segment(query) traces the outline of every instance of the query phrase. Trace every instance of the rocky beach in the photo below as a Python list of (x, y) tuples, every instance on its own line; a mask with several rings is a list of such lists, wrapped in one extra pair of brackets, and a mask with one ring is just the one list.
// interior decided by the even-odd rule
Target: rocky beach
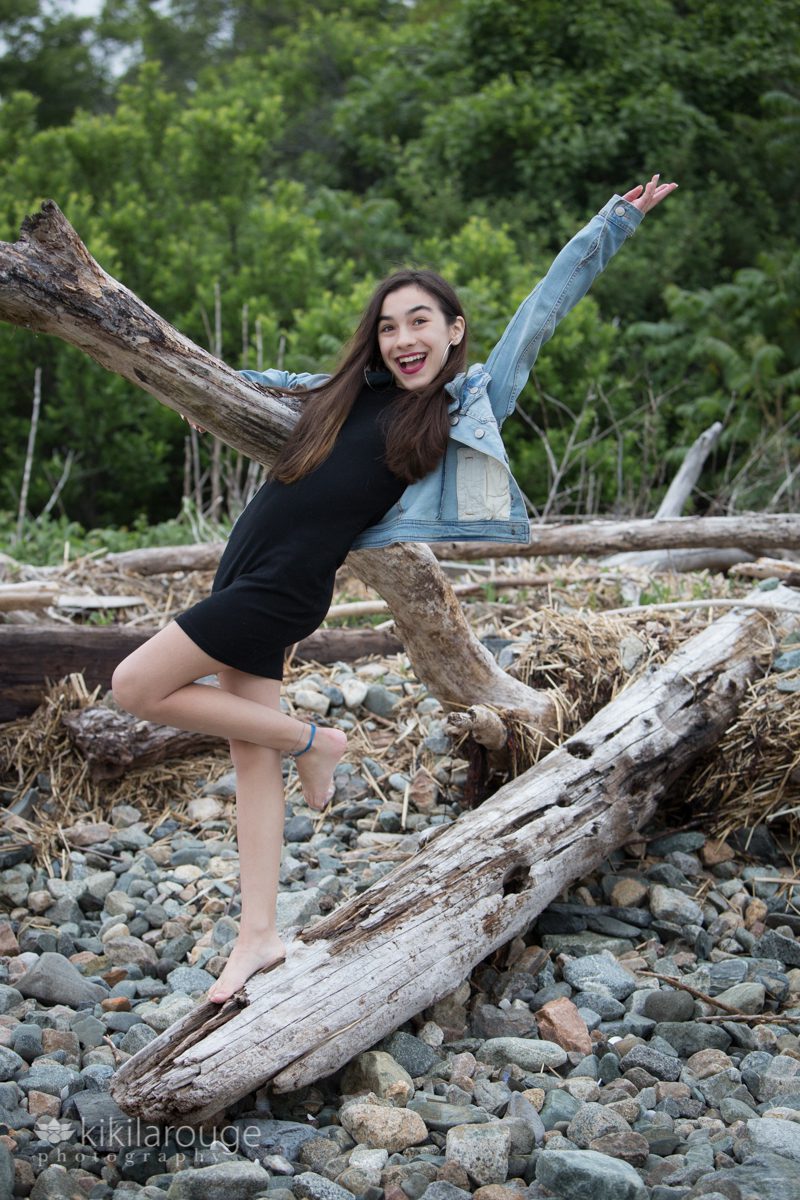
[[(0, 1195), (49, 1200), (268, 1198), (274, 1200), (537, 1200), (552, 1196), (567, 1200), (797, 1200), (800, 1190), (800, 883), (778, 835), (764, 825), (735, 831), (724, 842), (696, 829), (648, 829), (549, 906), (522, 936), (480, 964), (456, 990), (327, 1079), (293, 1093), (254, 1092), (205, 1127), (154, 1127), (126, 1117), (108, 1095), (114, 1069), (195, 1007), (223, 964), (237, 927), (237, 851), (232, 829), (234, 776), (219, 771), (198, 783), (183, 813), (156, 821), (132, 804), (115, 804), (103, 821), (81, 819), (63, 828), (61, 852), (44, 866), (24, 851), (5, 850), (0, 878)], [(347, 728), (372, 732), (384, 752), (358, 749), (338, 768), (334, 804), (323, 818), (309, 812), (289, 780), (278, 920), (287, 938), (374, 882), (415, 849), (423, 830), (458, 819), (467, 769), (444, 729), (442, 708), (398, 661), (304, 672), (288, 686), (289, 703)], [(46, 813), (51, 783), (43, 763), (34, 798)], [(413, 721), (414, 754), (397, 749)]]

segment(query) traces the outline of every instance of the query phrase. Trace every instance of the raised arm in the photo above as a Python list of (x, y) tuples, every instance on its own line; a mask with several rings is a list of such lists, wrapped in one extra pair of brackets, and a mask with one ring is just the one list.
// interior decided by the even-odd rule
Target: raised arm
[(495, 416), (500, 424), (512, 412), (541, 347), (552, 335), (558, 323), (588, 291), (594, 279), (637, 228), (646, 213), (678, 186), (674, 183), (661, 184), (656, 174), (646, 185), (638, 185), (623, 195), (614, 195), (603, 208), (559, 253), (545, 276), (522, 303), (487, 360), (486, 368), (491, 378), (488, 390)]

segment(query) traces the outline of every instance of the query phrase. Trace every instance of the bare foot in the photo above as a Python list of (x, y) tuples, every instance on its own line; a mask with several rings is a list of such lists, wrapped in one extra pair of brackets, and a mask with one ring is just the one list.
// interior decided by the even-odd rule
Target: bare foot
[(296, 759), (296, 766), (307, 805), (315, 811), (324, 811), (334, 794), (333, 775), (336, 766), (344, 754), (347, 744), (346, 734), (340, 730), (319, 725), (312, 746), (308, 751)]
[(239, 990), (250, 977), (259, 971), (279, 964), (285, 957), (285, 947), (276, 932), (259, 938), (244, 938), (240, 935), (220, 976), (207, 992), (207, 999), (215, 1003), (223, 1003)]

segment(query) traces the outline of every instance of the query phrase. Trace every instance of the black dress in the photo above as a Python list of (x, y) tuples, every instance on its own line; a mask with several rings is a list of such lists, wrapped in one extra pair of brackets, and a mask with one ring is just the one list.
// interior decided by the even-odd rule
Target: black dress
[(356, 537), (369, 526), (377, 523), (401, 496), (407, 484), (388, 469), (385, 460), (386, 427), (398, 389), (390, 386), (375, 390), (366, 386), (357, 398), (327, 459), (303, 478), (291, 484), (266, 481), (235, 523), (215, 576), (211, 594), (175, 618), (179, 626), (207, 654), (222, 663), (247, 673), (281, 680), (285, 649), (316, 630), (325, 618), (332, 597), (336, 573)]

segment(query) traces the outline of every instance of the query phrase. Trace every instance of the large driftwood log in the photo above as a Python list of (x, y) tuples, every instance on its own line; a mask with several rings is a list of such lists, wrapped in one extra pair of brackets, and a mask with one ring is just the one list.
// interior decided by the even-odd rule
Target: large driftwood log
[(735, 609), (685, 644), (668, 662), (619, 695), (580, 732), (478, 809), (439, 831), (410, 859), (291, 942), (285, 964), (253, 979), (222, 1010), (206, 1003), (165, 1032), (123, 1065), (112, 1082), (112, 1095), (126, 1111), (150, 1119), (200, 1121), (268, 1080), (279, 1090), (294, 1089), (330, 1073), (422, 1009), (453, 990), (486, 955), (521, 932), (561, 890), (592, 869), (653, 815), (659, 798), (699, 752), (713, 744), (734, 717), (747, 681), (759, 673), (774, 636), (800, 626), (800, 593), (781, 587), (770, 595), (795, 611), (776, 615), (772, 633), (763, 613)]
[[(56, 204), (46, 200), (40, 213), (25, 220), (17, 244), (0, 243), (0, 319), (55, 335), (80, 348), (104, 366), (145, 389), (170, 408), (186, 414), (229, 445), (264, 463), (269, 463), (297, 419), (299, 400), (278, 397), (248, 382), (229, 367), (189, 341), (98, 266)], [(410, 545), (360, 553), (358, 560), (372, 585), (388, 600), (403, 635), (406, 650), (420, 679), (442, 700), (457, 704), (479, 702), (498, 692), (502, 703), (522, 713), (541, 732), (552, 732), (557, 725), (554, 698), (511, 679), (478, 642), (430, 551)]]
[[(0, 723), (28, 715), (40, 704), (49, 680), (55, 681), (73, 673), (82, 673), (89, 688), (110, 687), (112, 672), (120, 661), (156, 632), (155, 628), (117, 626), (101, 628), (57, 624), (38, 623), (31, 625), (0, 625)], [(387, 630), (364, 629), (346, 630), (319, 630), (293, 648), (295, 660), (325, 663), (348, 661), (370, 655), (386, 656), (400, 652), (403, 648), (398, 638)]]

